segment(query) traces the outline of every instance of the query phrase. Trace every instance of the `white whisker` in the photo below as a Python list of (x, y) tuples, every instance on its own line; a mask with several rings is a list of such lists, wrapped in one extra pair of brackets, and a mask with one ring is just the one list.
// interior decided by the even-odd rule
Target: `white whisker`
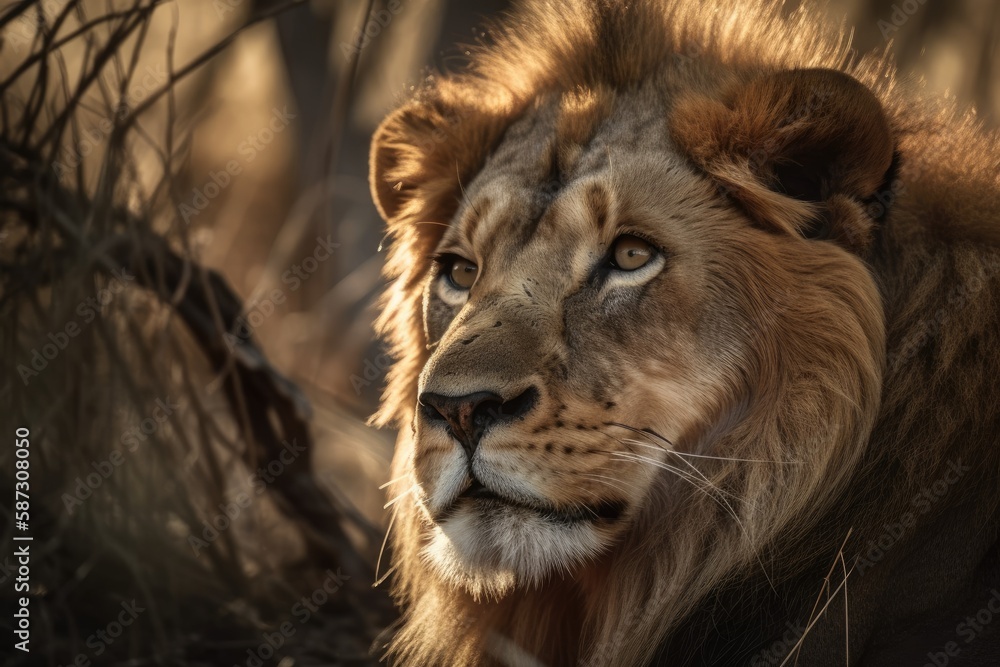
[(583, 476), (589, 478), (594, 479), (599, 482), (603, 483), (620, 492), (626, 496), (628, 496), (628, 492), (616, 483), (620, 481), (613, 478), (602, 475), (598, 475), (593, 473), (584, 473)]
[(383, 509), (387, 509), (401, 499), (419, 489), (419, 485), (415, 483), (413, 485), (390, 500), (384, 505)]
[[(740, 498), (723, 490), (713, 483), (690, 462), (685, 459), (681, 458), (682, 462), (686, 464), (708, 487), (717, 493), (719, 497), (709, 494), (717, 503), (727, 511), (737, 524), (750, 546), (765, 578), (774, 591), (774, 586), (763, 562), (760, 558), (753, 538), (740, 518), (735, 509), (726, 498), (727, 495), (737, 501), (742, 502)], [(649, 459), (640, 455), (632, 454), (637, 459), (647, 459), (652, 464), (658, 464), (663, 467), (670, 464), (662, 464), (654, 459)], [(636, 445), (651, 446), (637, 441), (633, 441)], [(677, 453), (670, 450), (663, 450), (672, 453)]]
[(375, 572), (375, 580), (373, 587), (378, 586), (396, 567), (391, 568), (380, 580), (378, 575), (383, 554), (398, 512), (398, 508), (394, 508), (381, 546), (377, 560)]
[(668, 448), (641, 442), (633, 439), (624, 439), (624, 441), (662, 451), (666, 451), (677, 456), (735, 462), (758, 463), (787, 464), (800, 464), (804, 462), (796, 460), (783, 461), (756, 459), (750, 459), (696, 454), (688, 452), (682, 452), (672, 448)]
[(380, 485), (377, 489), (383, 489), (395, 483), (405, 479), (411, 475), (407, 474), (386, 482)]

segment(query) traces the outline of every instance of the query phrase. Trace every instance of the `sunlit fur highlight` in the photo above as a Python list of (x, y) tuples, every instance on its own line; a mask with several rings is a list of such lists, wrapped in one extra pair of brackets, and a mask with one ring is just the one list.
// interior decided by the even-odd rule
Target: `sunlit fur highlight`
[[(962, 497), (981, 498), (1000, 468), (996, 446), (986, 452), (979, 439), (945, 440), (974, 417), (982, 425), (997, 424), (996, 358), (963, 367), (963, 384), (950, 382), (973, 333), (984, 350), (996, 341), (996, 290), (978, 289), (963, 300), (962, 324), (934, 333), (941, 369), (927, 371), (910, 362), (909, 346), (954, 284), (997, 273), (980, 244), (998, 244), (1000, 150), (995, 137), (982, 133), (973, 115), (959, 115), (951, 102), (924, 98), (918, 89), (901, 88), (885, 56), (850, 58), (845, 36), (800, 10), (783, 19), (774, 3), (635, 0), (627, 3), (574, 1), (529, 4), (490, 31), (491, 45), (474, 48), (468, 70), (433, 78), (380, 127), (373, 144), (373, 192), (391, 234), (385, 271), (391, 282), (378, 326), (396, 358), (377, 424), (396, 424), (403, 430), (392, 469), (392, 497), (413, 486), (413, 450), (408, 434), (416, 401), (416, 379), (428, 358), (420, 302), (428, 259), (442, 233), (435, 223), (450, 221), (460, 199), (459, 181), (468, 184), (509, 123), (546, 90), (569, 91), (562, 106), (584, 125), (600, 117), (606, 91), (653, 79), (691, 103), (764, 73), (823, 66), (849, 73), (877, 95), (895, 136), (909, 195), (897, 200), (885, 248), (897, 254), (874, 283), (863, 260), (834, 257), (827, 265), (801, 266), (796, 258), (746, 256), (747, 285), (763, 265), (776, 271), (775, 284), (802, 285), (794, 272), (834, 271), (825, 279), (840, 286), (843, 312), (857, 313), (861, 331), (843, 331), (840, 320), (817, 321), (808, 310), (786, 312), (776, 324), (769, 317), (775, 294), (744, 295), (761, 312), (761, 328), (797, 325), (809, 329), (810, 346), (760, 357), (756, 390), (769, 396), (769, 407), (734, 425), (726, 436), (725, 456), (795, 465), (725, 464), (708, 469), (713, 483), (739, 499), (739, 524), (723, 522), (718, 501), (685, 485), (654, 493), (621, 547), (574, 579), (554, 577), (541, 588), (517, 588), (513, 579), (462, 588), (426, 566), (431, 528), (411, 501), (394, 504), (392, 585), (406, 615), (389, 647), (395, 665), (486, 665), (508, 651), (523, 651), (547, 664), (640, 665), (720, 585), (761, 570), (764, 559), (780, 558), (774, 569), (789, 577), (823, 558), (830, 563), (849, 532), (858, 546), (879, 530), (875, 516), (866, 524), (863, 502), (844, 490), (892, 464), (899, 493), (887, 496), (886, 517), (905, 505), (907, 493), (939, 474), (955, 456), (966, 455), (981, 466)], [(748, 211), (786, 231), (801, 230), (815, 213), (811, 206), (761, 189), (749, 195)], [(725, 185), (750, 182), (747, 169), (731, 162), (711, 163), (689, 156)], [(846, 518), (842, 524), (823, 523), (833, 500), (844, 497)], [(949, 424), (923, 429), (926, 410), (949, 409)], [(857, 218), (857, 205), (845, 200), (830, 203), (835, 217)], [(935, 262), (932, 250), (937, 243), (954, 244), (952, 259)], [(865, 246), (870, 231), (865, 227), (848, 240)], [(676, 126), (681, 145), (692, 134)], [(852, 346), (858, 339), (871, 342), (866, 350)], [(580, 132), (578, 124), (568, 123), (564, 133)], [(983, 514), (995, 517), (995, 500)], [(670, 523), (659, 521), (670, 506)]]

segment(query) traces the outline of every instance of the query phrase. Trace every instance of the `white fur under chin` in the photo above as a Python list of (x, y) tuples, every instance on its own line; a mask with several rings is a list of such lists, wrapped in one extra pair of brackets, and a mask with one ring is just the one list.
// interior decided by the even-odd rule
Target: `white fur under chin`
[(567, 523), (554, 521), (527, 509), (499, 505), (488, 507), (489, 516), (484, 519), (484, 507), (461, 506), (447, 519), (431, 528), (431, 538), (423, 553), (429, 563), (442, 577), (465, 589), (476, 599), (502, 597), (516, 586), (539, 585), (552, 573), (570, 568), (598, 554), (607, 545), (598, 529), (586, 520)]

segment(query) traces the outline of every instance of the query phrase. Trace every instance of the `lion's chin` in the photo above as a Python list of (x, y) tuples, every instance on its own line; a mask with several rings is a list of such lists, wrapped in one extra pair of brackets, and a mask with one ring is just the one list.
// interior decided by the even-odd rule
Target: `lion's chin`
[(447, 581), (466, 590), (476, 599), (503, 597), (516, 587), (539, 585), (554, 571), (568, 571), (594, 557), (607, 548), (610, 542), (609, 529), (598, 522), (583, 520), (567, 521), (523, 507), (481, 502), (462, 502), (444, 518), (433, 525), (424, 555), (431, 567)]

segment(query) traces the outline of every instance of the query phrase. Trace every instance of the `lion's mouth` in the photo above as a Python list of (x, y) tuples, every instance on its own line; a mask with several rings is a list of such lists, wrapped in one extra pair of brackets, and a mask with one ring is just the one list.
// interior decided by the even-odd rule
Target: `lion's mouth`
[(595, 503), (576, 505), (572, 508), (562, 508), (525, 502), (504, 497), (484, 485), (474, 478), (469, 487), (458, 496), (444, 518), (451, 513), (462, 500), (488, 505), (511, 507), (533, 512), (550, 521), (561, 523), (612, 521), (619, 519), (625, 511), (626, 505), (623, 501), (606, 500)]
[(489, 489), (475, 478), (469, 487), (459, 495), (459, 498), (474, 498), (486, 500), (496, 500), (506, 502), (499, 495)]

